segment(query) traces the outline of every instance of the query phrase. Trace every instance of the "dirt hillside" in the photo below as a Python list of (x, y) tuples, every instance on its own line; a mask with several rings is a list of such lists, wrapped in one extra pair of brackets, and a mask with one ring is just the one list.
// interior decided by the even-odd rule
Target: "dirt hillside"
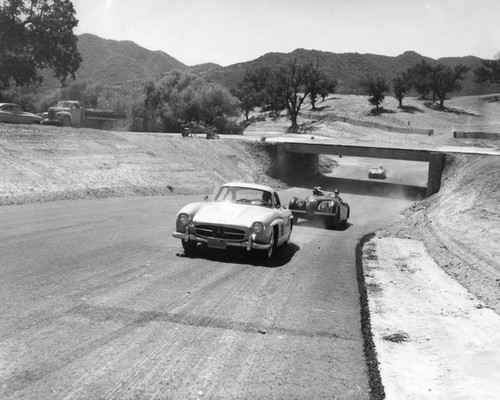
[[(87, 198), (135, 195), (210, 194), (217, 184), (232, 180), (251, 181), (279, 186), (281, 182), (272, 180), (265, 173), (270, 164), (270, 158), (265, 149), (267, 145), (258, 143), (251, 144), (228, 140), (208, 140), (200, 138), (183, 138), (179, 135), (152, 134), (104, 131), (89, 129), (71, 129), (47, 126), (20, 126), (0, 124), (0, 205), (78, 198)], [(255, 151), (255, 146), (260, 147), (264, 151)]]

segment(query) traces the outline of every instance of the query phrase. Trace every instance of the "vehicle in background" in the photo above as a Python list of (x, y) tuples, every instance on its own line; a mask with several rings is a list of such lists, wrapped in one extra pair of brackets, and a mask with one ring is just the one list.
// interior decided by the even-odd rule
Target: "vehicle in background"
[(53, 125), (66, 126), (83, 127), (108, 130), (112, 129), (114, 124), (117, 120), (125, 118), (125, 114), (113, 111), (92, 109), (87, 109), (78, 101), (68, 100), (59, 101), (55, 106), (49, 108), (48, 111), (42, 114), (43, 119), (41, 123), (45, 125)]
[(368, 176), (369, 179), (386, 179), (387, 175), (386, 174), (386, 169), (382, 166), (378, 166), (380, 167), (369, 169)]
[(181, 137), (196, 137), (199, 135), (206, 135), (206, 139), (219, 139), (220, 137), (213, 128), (206, 127), (200, 124), (187, 123), (181, 125)]
[(28, 112), (24, 111), (21, 106), (13, 103), (0, 103), (0, 122), (14, 123), (21, 124), (38, 124), (42, 121), (42, 117), (38, 115)]
[(350, 208), (349, 204), (343, 201), (338, 195), (326, 194), (322, 191), (320, 187), (314, 187), (312, 196), (301, 199), (294, 196), (289, 203), (289, 208), (296, 222), (299, 218), (313, 221), (316, 220), (322, 220), (328, 228), (341, 229), (346, 228), (348, 219), (350, 216)]
[(279, 246), (288, 244), (292, 232), (293, 220), (292, 212), (281, 204), (278, 194), (270, 187), (249, 183), (226, 183), (216, 192), (213, 201), (197, 202), (186, 205), (176, 215), (176, 230), (172, 236), (181, 240), (186, 255), (192, 254), (200, 243), (208, 247), (223, 250), (233, 247), (260, 251), (270, 259), (274, 251)]

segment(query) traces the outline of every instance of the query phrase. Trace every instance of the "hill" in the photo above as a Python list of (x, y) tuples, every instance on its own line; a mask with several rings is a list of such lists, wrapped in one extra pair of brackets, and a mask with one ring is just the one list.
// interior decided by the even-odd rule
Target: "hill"
[[(83, 60), (76, 74), (76, 80), (92, 80), (99, 83), (110, 84), (137, 81), (141, 82), (148, 79), (155, 79), (168, 72), (175, 70), (187, 70), (188, 66), (162, 51), (152, 51), (138, 45), (131, 41), (120, 41), (104, 39), (92, 34), (83, 34), (78, 36), (78, 48)], [(44, 75), (44, 86), (50, 88), (59, 87), (58, 83), (47, 71)]]
[[(479, 84), (474, 82), (473, 70), (481, 66), (482, 59), (473, 56), (463, 57), (446, 57), (435, 60), (412, 51), (408, 51), (396, 57), (372, 54), (326, 52), (315, 50), (297, 49), (290, 53), (268, 53), (256, 59), (224, 67), (214, 63), (208, 63), (192, 66), (188, 66), (163, 51), (151, 51), (131, 41), (119, 41), (106, 39), (90, 34), (78, 35), (78, 48), (84, 60), (76, 74), (78, 80), (91, 80), (105, 84), (127, 83), (136, 86), (149, 79), (156, 79), (174, 70), (189, 71), (230, 88), (234, 88), (243, 77), (246, 70), (264, 66), (273, 66), (282, 65), (296, 58), (299, 62), (318, 61), (328, 75), (338, 80), (337, 94), (363, 94), (358, 82), (368, 74), (380, 74), (390, 81), (399, 73), (403, 72), (421, 60), (435, 61), (452, 66), (462, 63), (471, 69), (463, 83), (463, 89), (459, 94), (465, 96), (487, 94), (500, 92), (500, 85)], [(60, 86), (47, 70), (44, 74), (44, 88), (52, 89)]]
[(477, 84), (474, 80), (473, 71), (482, 65), (482, 59), (473, 56), (463, 57), (454, 57), (442, 58), (435, 60), (412, 51), (408, 51), (396, 57), (372, 54), (346, 53), (341, 54), (314, 50), (297, 49), (290, 53), (268, 53), (254, 60), (225, 67), (215, 68), (206, 72), (206, 77), (229, 87), (234, 87), (243, 77), (247, 69), (252, 69), (262, 66), (271, 67), (284, 64), (295, 59), (300, 63), (308, 61), (318, 62), (328, 75), (338, 80), (338, 86), (336, 92), (342, 94), (364, 94), (359, 84), (360, 80), (370, 74), (378, 74), (390, 81), (399, 73), (405, 72), (408, 68), (422, 60), (439, 62), (445, 65), (452, 66), (463, 64), (471, 69), (463, 83), (463, 88), (460, 94), (465, 96), (487, 94), (500, 92), (500, 85)]

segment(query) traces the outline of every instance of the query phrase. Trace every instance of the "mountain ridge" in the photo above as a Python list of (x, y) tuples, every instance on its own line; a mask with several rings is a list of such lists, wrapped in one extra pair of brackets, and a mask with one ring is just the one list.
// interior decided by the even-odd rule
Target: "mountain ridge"
[[(474, 81), (473, 70), (482, 65), (482, 59), (476, 56), (431, 58), (424, 56), (412, 50), (408, 50), (397, 56), (388, 56), (369, 53), (336, 53), (318, 50), (298, 48), (289, 53), (269, 52), (255, 59), (224, 66), (212, 62), (191, 66), (185, 64), (161, 50), (149, 50), (129, 40), (120, 41), (102, 38), (90, 33), (78, 34), (78, 48), (83, 59), (82, 63), (76, 74), (76, 80), (88, 80), (109, 85), (115, 85), (126, 82), (137, 84), (151, 80), (156, 80), (175, 70), (187, 72), (202, 76), (210, 81), (218, 83), (233, 89), (244, 76), (246, 70), (263, 66), (274, 66), (286, 63), (296, 58), (298, 62), (318, 61), (328, 75), (338, 80), (337, 92), (343, 94), (364, 94), (358, 82), (369, 74), (378, 74), (390, 81), (397, 75), (422, 60), (453, 66), (461, 63), (469, 67), (470, 71), (463, 83), (463, 88), (459, 95), (480, 95), (500, 92), (500, 85), (479, 84)], [(46, 73), (44, 86), (50, 88), (58, 87), (59, 83)]]

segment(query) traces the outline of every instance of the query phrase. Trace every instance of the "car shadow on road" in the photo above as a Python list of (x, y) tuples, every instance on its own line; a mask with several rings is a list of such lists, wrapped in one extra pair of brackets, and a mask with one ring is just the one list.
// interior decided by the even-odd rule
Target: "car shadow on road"
[(315, 220), (300, 220), (294, 225), (297, 226), (309, 228), (317, 228), (330, 230), (337, 231), (344, 231), (348, 229), (352, 226), (352, 224), (348, 222), (343, 226), (341, 226), (335, 229), (330, 227), (326, 222), (326, 221), (319, 219)]
[(367, 181), (347, 178), (331, 177), (320, 174), (303, 182), (294, 183), (295, 186), (313, 189), (314, 186), (321, 186), (322, 190), (326, 192), (333, 192), (338, 187), (342, 193), (365, 195), (380, 197), (399, 198), (403, 198), (416, 201), (421, 200), (426, 197), (426, 187), (417, 186), (394, 183), (380, 180), (374, 181)]
[(300, 247), (292, 242), (291, 242), (286, 246), (282, 246), (275, 249), (271, 259), (268, 259), (266, 253), (263, 251), (248, 251), (244, 249), (236, 248), (229, 248), (223, 251), (215, 249), (210, 249), (205, 246), (199, 245), (192, 255), (187, 255), (184, 253), (178, 253), (177, 256), (195, 259), (204, 259), (217, 262), (256, 266), (260, 267), (271, 268), (281, 267), (289, 263)]

